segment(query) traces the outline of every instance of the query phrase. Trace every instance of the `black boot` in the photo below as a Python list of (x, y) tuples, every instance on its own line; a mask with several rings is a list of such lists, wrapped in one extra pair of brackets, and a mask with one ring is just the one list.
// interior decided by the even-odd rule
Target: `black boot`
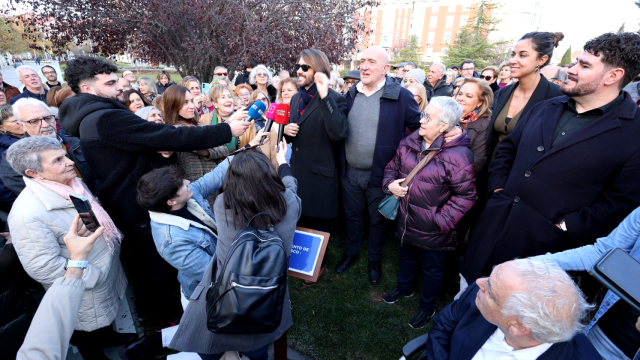
[(157, 354), (163, 349), (162, 342), (162, 332), (156, 332), (154, 333), (143, 337), (120, 347), (118, 351), (121, 359), (132, 360), (155, 359)]
[(349, 271), (350, 268), (358, 261), (359, 257), (359, 255), (352, 256), (345, 253), (343, 257), (340, 261), (336, 266), (335, 270), (337, 274), (342, 275)]
[(381, 262), (380, 260), (376, 261), (369, 260), (369, 278), (370, 282), (372, 285), (376, 285), (380, 284), (381, 279), (382, 275)]

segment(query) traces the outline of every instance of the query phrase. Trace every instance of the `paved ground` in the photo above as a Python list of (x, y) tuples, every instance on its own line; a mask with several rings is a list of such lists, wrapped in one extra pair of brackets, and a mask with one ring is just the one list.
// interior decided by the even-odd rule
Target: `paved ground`
[[(22, 90), (23, 85), (19, 81), (18, 75), (17, 75), (13, 66), (4, 66), (0, 71), (3, 77), (3, 81)], [(43, 60), (40, 65), (36, 65), (34, 61), (25, 60), (22, 64), (32, 67), (40, 76), (43, 82), (47, 81), (42, 75), (41, 71), (41, 67), (47, 65), (53, 66), (56, 70), (58, 74), (58, 80), (62, 82), (62, 72), (60, 69), (58, 62), (45, 63)]]

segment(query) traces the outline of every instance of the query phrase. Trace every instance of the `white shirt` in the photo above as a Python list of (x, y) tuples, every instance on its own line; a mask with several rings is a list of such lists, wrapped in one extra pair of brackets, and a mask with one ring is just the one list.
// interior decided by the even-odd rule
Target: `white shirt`
[(386, 82), (386, 77), (378, 84), (375, 90), (369, 93), (367, 93), (364, 89), (364, 85), (361, 81), (356, 84), (356, 87), (359, 93), (360, 92), (364, 94), (364, 95), (368, 97), (375, 93), (383, 88)]
[(475, 355), (471, 360), (535, 360), (550, 348), (553, 345), (549, 343), (543, 343), (533, 347), (519, 350), (515, 350), (506, 342), (504, 333), (498, 328), (496, 330)]

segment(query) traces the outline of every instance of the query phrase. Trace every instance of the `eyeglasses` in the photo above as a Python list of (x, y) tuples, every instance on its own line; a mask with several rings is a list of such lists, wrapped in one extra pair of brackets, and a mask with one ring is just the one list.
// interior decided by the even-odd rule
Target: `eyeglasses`
[(483, 77), (486, 81), (490, 81), (493, 77), (494, 76), (482, 76), (482, 79)]
[(57, 74), (55, 71), (49, 71), (47, 72), (43, 72), (44, 75)]
[(40, 125), (42, 121), (52, 124), (55, 123), (55, 116), (53, 115), (49, 115), (41, 118), (38, 118), (25, 121), (21, 121), (19, 122), (26, 123), (27, 123), (32, 126), (36, 126)]
[(310, 65), (302, 64), (296, 64), (295, 63), (294, 68), (296, 72), (300, 69), (302, 69), (303, 72), (306, 72), (311, 68)]
[(256, 76), (259, 77), (266, 77), (269, 76), (265, 73), (257, 73)]
[(215, 76), (228, 76), (228, 73), (226, 72), (222, 73), (215, 73)]
[(346, 80), (345, 83), (345, 85), (353, 85), (357, 83), (359, 81), (357, 80)]

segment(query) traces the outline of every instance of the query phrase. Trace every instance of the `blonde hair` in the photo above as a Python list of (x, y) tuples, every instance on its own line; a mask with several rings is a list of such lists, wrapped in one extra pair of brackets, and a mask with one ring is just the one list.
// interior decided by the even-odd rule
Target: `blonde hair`
[(223, 85), (217, 85), (209, 89), (209, 99), (215, 104), (220, 97), (224, 92), (224, 90), (229, 91), (230, 95), (233, 95), (230, 89)]
[(291, 77), (286, 79), (282, 80), (277, 90), (276, 102), (277, 101), (282, 101), (282, 90), (285, 84), (289, 83), (293, 85), (297, 91), (298, 87), (296, 79)]
[(428, 103), (426, 91), (425, 87), (421, 84), (415, 83), (411, 83), (406, 85), (407, 90), (408, 89), (412, 87), (417, 89), (418, 91), (418, 95), (422, 100), (421, 104), (419, 104), (419, 111), (423, 113)]
[(254, 90), (252, 94), (250, 100), (250, 102), (251, 104), (257, 101), (257, 98), (259, 94), (263, 94), (266, 98), (267, 99), (267, 103), (266, 106), (269, 107), (271, 103), (268, 93), (265, 92), (260, 90)]
[[(504, 67), (510, 67), (509, 63), (510, 62), (506, 61), (502, 63), (501, 63), (498, 69), (499, 69), (498, 74), (498, 78), (497, 82), (500, 83), (502, 82), (502, 79), (500, 73)], [(511, 80), (511, 77), (509, 77), (509, 80)]]
[(480, 91), (479, 97), (482, 103), (478, 109), (478, 118), (491, 117), (492, 113), (490, 108), (493, 101), (494, 95), (492, 90), (486, 81), (482, 79), (474, 78), (465, 78), (460, 86), (461, 89), (465, 84), (469, 83), (473, 83), (477, 85)]

